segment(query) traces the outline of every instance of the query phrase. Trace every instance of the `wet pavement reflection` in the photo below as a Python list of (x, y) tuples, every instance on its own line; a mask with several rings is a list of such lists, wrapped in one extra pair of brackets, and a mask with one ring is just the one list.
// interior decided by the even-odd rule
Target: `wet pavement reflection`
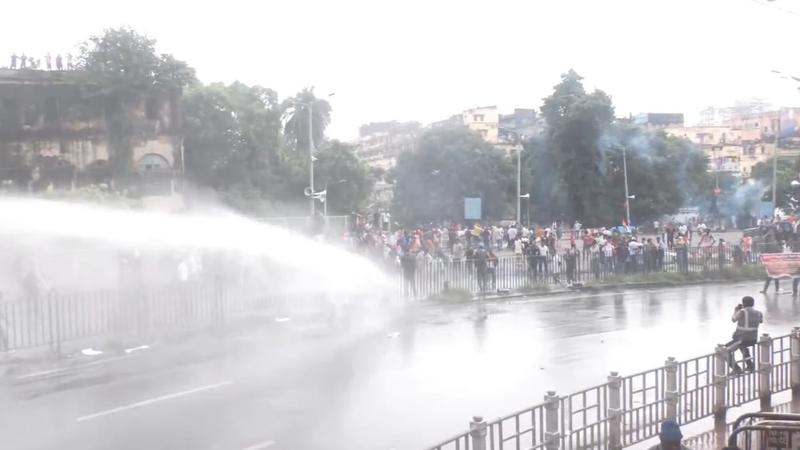
[[(789, 295), (757, 295), (758, 283), (745, 283), (733, 285), (712, 285), (662, 290), (521, 299), (478, 306), (474, 304), (419, 309), (399, 327), (400, 339), (376, 342), (361, 351), (360, 359), (368, 361), (355, 375), (359, 380), (351, 385), (346, 408), (336, 430), (323, 426), (320, 435), (345, 433), (349, 430), (359, 430), (359, 442), (353, 442), (354, 448), (420, 448), (467, 429), (469, 416), (498, 417), (541, 402), (547, 389), (564, 394), (603, 383), (610, 370), (628, 374), (662, 365), (668, 356), (684, 359), (713, 352), (715, 345), (727, 341), (733, 330), (730, 314), (743, 295), (754, 295), (757, 307), (766, 313), (762, 331), (777, 335), (785, 334), (800, 321), (799, 303)], [(379, 424), (365, 421), (365, 417), (380, 417)]]

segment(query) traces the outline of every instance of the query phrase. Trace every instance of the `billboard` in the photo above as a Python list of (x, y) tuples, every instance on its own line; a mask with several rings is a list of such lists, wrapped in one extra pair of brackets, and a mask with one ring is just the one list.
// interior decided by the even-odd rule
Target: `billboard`
[(767, 274), (771, 278), (795, 278), (800, 277), (800, 253), (774, 253), (770, 254), (761, 254), (761, 260)]
[(481, 220), (481, 198), (474, 198), (464, 197), (464, 220)]

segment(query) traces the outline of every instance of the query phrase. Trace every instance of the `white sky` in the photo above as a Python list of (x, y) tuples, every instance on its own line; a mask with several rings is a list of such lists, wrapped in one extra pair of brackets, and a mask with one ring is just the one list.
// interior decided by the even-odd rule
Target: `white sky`
[(158, 40), (158, 49), (190, 62), (203, 82), (238, 80), (275, 89), (284, 98), (311, 84), (319, 95), (335, 92), (330, 136), (345, 139), (356, 138), (358, 126), (369, 121), (404, 120), (435, 121), (477, 105), (498, 105), (503, 113), (515, 107), (539, 107), (563, 72), (572, 67), (585, 77), (586, 86), (601, 88), (612, 96), (619, 116), (640, 112), (684, 112), (691, 121), (699, 110), (708, 105), (725, 106), (739, 99), (757, 96), (785, 106), (800, 105), (796, 84), (769, 73), (772, 68), (800, 75), (800, 62), (794, 46), (800, 24), (800, 0), (778, 0), (768, 5), (762, 0), (350, 0), (176, 1), (44, 0), (4, 2), (0, 41), (0, 65), (6, 65), (11, 52), (35, 54), (66, 52), (80, 41), (109, 27), (127, 25)]

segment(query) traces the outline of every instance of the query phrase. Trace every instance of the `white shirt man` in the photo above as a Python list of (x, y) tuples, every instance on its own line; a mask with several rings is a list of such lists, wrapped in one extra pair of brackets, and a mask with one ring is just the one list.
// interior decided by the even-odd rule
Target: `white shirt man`
[(513, 241), (516, 239), (517, 235), (517, 228), (515, 227), (510, 227), (508, 231), (508, 235), (510, 240)]

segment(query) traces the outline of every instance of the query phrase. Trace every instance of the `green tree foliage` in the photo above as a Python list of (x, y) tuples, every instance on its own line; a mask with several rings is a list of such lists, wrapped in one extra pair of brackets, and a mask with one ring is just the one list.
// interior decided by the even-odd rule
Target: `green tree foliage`
[(614, 118), (614, 110), (610, 99), (604, 92), (597, 90), (590, 94), (585, 93), (579, 74), (570, 69), (555, 88), (552, 95), (545, 99), (541, 111), (548, 125), (547, 140), (547, 148), (550, 153), (547, 158), (559, 175), (556, 186), (564, 191), (563, 213), (569, 221), (578, 218), (591, 222), (599, 218), (596, 206), (596, 197), (603, 187), (602, 167), (603, 157), (600, 140), (609, 128)]
[(523, 157), (523, 191), (532, 193), (533, 217), (542, 223), (555, 219), (571, 221), (576, 220), (591, 226), (619, 224), (625, 218), (625, 198), (622, 148), (626, 149), (629, 189), (633, 222), (638, 223), (673, 212), (682, 205), (709, 205), (713, 179), (707, 171), (708, 162), (703, 153), (689, 142), (614, 121), (613, 106), (609, 97), (601, 91), (586, 93), (578, 74), (570, 70), (555, 87), (553, 94), (545, 99), (542, 111), (549, 127), (545, 136), (526, 142)]
[[(223, 198), (237, 208), (256, 211), (260, 214), (271, 214), (277, 207), (291, 203), (304, 206), (306, 201), (303, 192), (308, 183), (308, 157), (304, 149), (294, 150), (283, 145), (281, 120), (285, 111), (274, 91), (258, 86), (248, 86), (238, 82), (228, 85), (217, 83), (206, 86), (194, 86), (184, 97), (183, 105), (186, 138), (184, 143), (187, 177), (199, 184), (213, 187), (223, 193)], [(349, 213), (364, 205), (373, 184), (366, 169), (356, 157), (351, 146), (337, 141), (321, 144), (321, 149), (315, 153), (315, 189), (319, 191), (329, 186), (329, 214)]]
[[(800, 158), (779, 158), (777, 166), (777, 192), (776, 199), (777, 207), (784, 208), (788, 207), (788, 200), (791, 187), (791, 182), (800, 178)], [(773, 159), (771, 158), (765, 161), (757, 163), (751, 170), (751, 178), (759, 182), (764, 186), (765, 190), (762, 200), (772, 202), (773, 166)]]
[(315, 190), (327, 190), (328, 214), (348, 214), (358, 211), (365, 206), (375, 181), (361, 162), (357, 158), (351, 145), (335, 140), (324, 145), (322, 150), (317, 153), (317, 160), (315, 164)]
[(131, 173), (132, 165), (132, 150), (136, 136), (135, 106), (141, 103), (143, 98), (154, 93), (169, 94), (176, 92), (195, 81), (194, 71), (185, 63), (165, 54), (158, 55), (155, 50), (155, 41), (128, 28), (107, 29), (103, 34), (91, 37), (80, 45), (77, 68), (86, 72), (97, 91), (98, 97), (103, 99), (102, 109), (105, 119), (110, 147), (111, 165), (115, 178), (119, 179)]
[(482, 197), (483, 216), (488, 219), (499, 219), (508, 214), (513, 196), (513, 168), (503, 154), (484, 141), (476, 134), (463, 127), (454, 126), (428, 130), (419, 139), (416, 151), (401, 154), (392, 175), (396, 181), (393, 203), (393, 215), (402, 222), (408, 224), (421, 224), (433, 221), (448, 220), (463, 221), (463, 206), (465, 197)]
[(280, 130), (281, 112), (275, 91), (258, 86), (248, 86), (238, 82), (228, 85), (217, 83), (206, 86), (198, 86), (188, 91), (183, 100), (185, 141), (184, 147), (187, 176), (193, 181), (221, 189), (228, 189), (235, 185), (263, 190), (280, 190), (282, 186), (280, 171), (284, 159), (281, 153)]
[(317, 98), (314, 94), (313, 88), (307, 88), (294, 96), (285, 100), (282, 106), (285, 120), (284, 133), (287, 142), (295, 149), (308, 151), (308, 125), (309, 107), (311, 107), (314, 148), (318, 148), (325, 136), (325, 130), (330, 122), (331, 106), (326, 100)]

